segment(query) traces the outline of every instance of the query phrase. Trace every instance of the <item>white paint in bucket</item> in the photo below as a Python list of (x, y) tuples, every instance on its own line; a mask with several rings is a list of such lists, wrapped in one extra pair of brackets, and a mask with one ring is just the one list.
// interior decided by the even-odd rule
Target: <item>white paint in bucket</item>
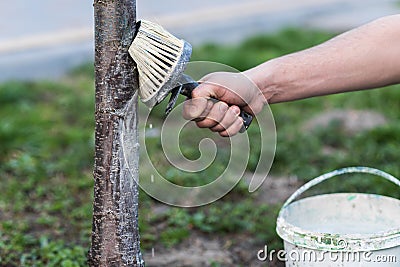
[(400, 186), (400, 181), (391, 175), (376, 169), (364, 167), (352, 167), (334, 171), (315, 178), (298, 189), (285, 203), (281, 209), (277, 222), (277, 233), (284, 241), (286, 266), (307, 267), (336, 267), (340, 266), (347, 267), (373, 267), (400, 266), (400, 201), (389, 197), (371, 194), (351, 193), (341, 193), (320, 195), (306, 198), (293, 202), (296, 198), (310, 188), (322, 182), (335, 176), (347, 173), (368, 173), (380, 176)]

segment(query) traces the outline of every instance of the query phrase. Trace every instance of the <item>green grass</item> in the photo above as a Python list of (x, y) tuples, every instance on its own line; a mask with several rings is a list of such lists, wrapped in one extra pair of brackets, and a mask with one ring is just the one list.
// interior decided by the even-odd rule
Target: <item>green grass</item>
[(0, 127), (0, 180), (1, 184), (0, 213), (0, 261), (3, 266), (81, 266), (85, 261), (85, 249), (80, 244), (87, 246), (90, 232), (91, 218), (91, 189), (93, 185), (91, 174), (93, 162), (93, 108), (92, 81), (78, 79), (72, 84), (68, 82), (38, 82), (32, 83), (10, 82), (0, 85), (0, 115), (2, 119)]
[[(90, 239), (93, 185), (92, 177), (94, 142), (94, 96), (92, 63), (72, 70), (66, 78), (56, 82), (8, 82), (0, 85), (0, 217), (0, 266), (84, 266)], [(272, 173), (278, 175), (295, 175), (304, 181), (330, 170), (353, 165), (364, 165), (378, 168), (400, 177), (398, 145), (400, 141), (399, 113), (400, 86), (394, 86), (384, 89), (322, 97), (271, 106), (276, 121), (278, 141)], [(151, 213), (156, 202), (142, 192), (140, 196), (140, 221), (142, 245), (145, 250), (159, 245), (167, 249), (179, 244), (194, 232), (214, 237), (245, 235), (256, 243), (278, 249), (283, 245), (275, 233), (275, 220), (280, 205), (254, 204), (255, 196), (248, 194), (246, 186), (242, 183), (227, 196), (211, 205), (190, 209), (168, 208), (164, 213)], [(221, 46), (210, 44), (195, 48), (192, 60), (206, 60), (224, 63), (240, 70), (246, 69), (274, 57), (315, 45), (331, 37), (328, 33), (290, 29), (273, 35), (257, 36), (237, 45)], [(344, 108), (374, 110), (383, 114), (390, 122), (385, 126), (353, 135), (344, 132), (340, 125), (334, 124), (327, 128), (309, 132), (302, 131), (302, 125), (310, 118), (326, 110)], [(203, 185), (224, 170), (229, 146), (223, 146), (211, 168), (195, 175), (179, 171), (169, 165), (160, 151), (162, 143), (156, 138), (148, 138), (146, 142), (150, 156), (155, 162), (160, 172), (176, 183), (183, 185)], [(312, 192), (317, 193), (339, 190), (350, 191), (365, 191), (400, 197), (398, 188), (375, 177), (355, 175), (350, 179), (339, 178), (325, 183)], [(200, 155), (197, 147), (189, 146), (209, 133), (197, 130), (181, 136), (182, 151), (188, 158), (195, 159)], [(257, 162), (258, 132), (257, 127), (250, 127), (249, 132), (252, 139), (252, 155), (248, 167), (249, 171), (254, 170)], [(161, 122), (163, 109), (154, 113), (154, 123)], [(323, 154), (323, 148), (329, 146), (335, 153)]]
[(192, 61), (210, 61), (222, 63), (241, 71), (242, 71), (255, 66), (269, 59), (289, 53), (304, 49), (320, 43), (334, 36), (333, 35), (325, 32), (315, 31), (310, 31), (299, 29), (289, 29), (270, 35), (263, 35), (250, 38), (239, 44), (228, 46), (221, 46), (213, 44), (208, 44), (193, 50)]
[[(273, 111), (277, 125), (278, 139), (276, 156), (272, 171), (283, 174), (295, 174), (306, 180), (330, 170), (348, 166), (360, 165), (374, 167), (390, 173), (398, 177), (400, 176), (400, 169), (395, 160), (398, 156), (397, 147), (400, 141), (399, 137), (400, 131), (398, 124), (400, 110), (397, 101), (400, 97), (400, 86), (394, 86), (383, 89), (351, 93), (311, 99), (279, 105), (272, 106)], [(345, 132), (341, 126), (333, 124), (329, 127), (311, 132), (296, 132), (290, 129), (294, 127), (300, 128), (304, 121), (322, 111), (332, 109), (365, 109), (374, 110), (384, 115), (389, 121), (387, 125), (353, 135)], [(372, 179), (371, 183), (365, 178), (355, 178), (352, 190), (365, 191), (363, 190), (374, 191), (381, 194), (388, 194), (396, 197), (400, 196), (397, 189), (392, 185), (382, 182), (378, 179)], [(322, 147), (329, 147), (338, 152), (327, 155), (322, 152)], [(296, 116), (292, 113), (297, 110), (301, 110), (302, 116)]]
[[(277, 205), (255, 204), (251, 198), (246, 198), (238, 201), (234, 199), (230, 198), (215, 204), (199, 208), (191, 209), (171, 208), (166, 212), (160, 215), (151, 215), (146, 218), (142, 218), (150, 227), (146, 227), (147, 232), (144, 237), (148, 239), (148, 234), (151, 233), (150, 241), (142, 238), (142, 242), (153, 245), (152, 243), (159, 239), (165, 246), (169, 247), (178, 243), (189, 236), (190, 231), (197, 231), (211, 236), (220, 235), (244, 234), (252, 237), (254, 242), (262, 244), (267, 243), (273, 249), (281, 247), (280, 241), (276, 238), (275, 229), (275, 223), (279, 208)], [(160, 232), (155, 230), (160, 222), (165, 223), (165, 229)]]

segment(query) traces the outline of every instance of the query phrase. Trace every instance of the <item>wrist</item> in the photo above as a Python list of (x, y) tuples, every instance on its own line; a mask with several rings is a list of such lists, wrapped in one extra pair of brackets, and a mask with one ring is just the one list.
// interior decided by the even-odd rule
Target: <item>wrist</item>
[(284, 81), (278, 79), (284, 77), (282, 73), (281, 63), (279, 61), (279, 57), (268, 61), (264, 63), (246, 71), (245, 73), (253, 82), (258, 88), (266, 100), (267, 103), (274, 103), (277, 96), (283, 93)]

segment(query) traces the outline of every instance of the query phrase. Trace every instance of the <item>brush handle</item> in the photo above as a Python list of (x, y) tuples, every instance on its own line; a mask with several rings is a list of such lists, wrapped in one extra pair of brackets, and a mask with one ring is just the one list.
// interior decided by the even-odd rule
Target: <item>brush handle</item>
[[(189, 98), (192, 98), (192, 92), (199, 84), (199, 83), (195, 81), (189, 76), (185, 74), (183, 74), (180, 80), (181, 84), (181, 88), (180, 93), (181, 94)], [(253, 116), (249, 114), (241, 109), (240, 108), (240, 112), (239, 116), (243, 119), (243, 125), (239, 132), (242, 133), (246, 131), (250, 125), (253, 119)], [(215, 103), (219, 102), (219, 100), (211, 97), (210, 100), (214, 102)]]

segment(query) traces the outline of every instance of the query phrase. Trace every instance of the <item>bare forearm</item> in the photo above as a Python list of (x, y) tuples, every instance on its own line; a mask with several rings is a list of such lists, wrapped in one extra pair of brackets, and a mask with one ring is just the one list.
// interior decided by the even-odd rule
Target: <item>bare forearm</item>
[(396, 15), (377, 20), (358, 28), (340, 35), (318, 46), (269, 61), (246, 72), (258, 85), (270, 103), (282, 102), (322, 95), (373, 88), (400, 82), (400, 15)]
[[(380, 19), (336, 37), (322, 44), (312, 48), (271, 60), (247, 71), (242, 76), (235, 73), (212, 73), (203, 78), (201, 84), (192, 93), (192, 99), (185, 102), (184, 115), (186, 119), (195, 119), (198, 126), (204, 128), (209, 128), (223, 136), (235, 135), (244, 123), (238, 115), (240, 106), (243, 110), (256, 115), (266, 103), (276, 103), (322, 95), (373, 88), (400, 82), (400, 14)], [(211, 97), (221, 100), (218, 105), (206, 100)]]

